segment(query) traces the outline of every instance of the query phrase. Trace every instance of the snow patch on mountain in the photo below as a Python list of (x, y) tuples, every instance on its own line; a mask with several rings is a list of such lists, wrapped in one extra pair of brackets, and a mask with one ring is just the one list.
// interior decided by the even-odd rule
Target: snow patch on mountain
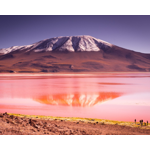
[(21, 50), (32, 51), (36, 52), (47, 51), (67, 51), (71, 52), (86, 51), (99, 51), (102, 49), (106, 49), (113, 46), (109, 43), (99, 39), (97, 39), (91, 36), (84, 35), (82, 36), (73, 36), (57, 37), (43, 40), (38, 42), (31, 45), (19, 46), (12, 46), (14, 47), (0, 49), (0, 53), (2, 54), (6, 54), (14, 51)]
[(0, 53), (5, 54), (18, 50), (25, 50), (23, 49), (31, 48), (33, 46), (31, 45), (28, 45), (24, 46), (14, 46), (7, 48), (0, 49)]

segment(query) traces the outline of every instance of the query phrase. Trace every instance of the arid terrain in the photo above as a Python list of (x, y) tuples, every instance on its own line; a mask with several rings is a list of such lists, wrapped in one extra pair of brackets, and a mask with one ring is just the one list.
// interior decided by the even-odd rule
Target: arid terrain
[[(116, 56), (113, 54), (103, 54), (100, 52), (80, 52), (76, 53), (68, 52), (63, 52), (57, 53), (53, 52), (35, 53), (36, 52), (24, 53), (23, 51), (19, 53), (15, 52), (12, 52), (12, 54), (6, 54), (5, 56), (1, 56), (0, 59), (0, 72), (7, 72), (14, 73), (12, 72), (24, 73), (45, 72), (43, 73), (50, 72), (111, 72), (115, 71), (116, 72), (141, 72), (150, 71), (150, 59), (144, 57), (139, 55), (140, 56), (135, 57), (132, 53), (128, 55), (134, 58), (129, 58), (125, 55), (121, 54), (123, 56)], [(119, 52), (115, 54), (119, 55)]]
[(150, 129), (143, 128), (137, 127), (132, 127), (123, 125), (113, 124), (106, 124), (103, 122), (97, 122), (91, 123), (93, 122), (75, 121), (70, 121), (58, 119), (43, 119), (36, 117), (37, 118), (14, 116), (16, 115), (10, 115), (6, 113), (0, 113), (0, 134), (3, 135), (150, 135)]

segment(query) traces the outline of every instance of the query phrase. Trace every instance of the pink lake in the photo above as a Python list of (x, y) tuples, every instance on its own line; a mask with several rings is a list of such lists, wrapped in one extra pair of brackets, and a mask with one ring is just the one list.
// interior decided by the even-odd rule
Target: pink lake
[(134, 121), (134, 119), (146, 121), (150, 121), (150, 73), (98, 73), (94, 74), (89, 74), (0, 74), (0, 112), (3, 113), (3, 112), (24, 114), (37, 115), (53, 116), (72, 117), (95, 118), (103, 119), (125, 121)]

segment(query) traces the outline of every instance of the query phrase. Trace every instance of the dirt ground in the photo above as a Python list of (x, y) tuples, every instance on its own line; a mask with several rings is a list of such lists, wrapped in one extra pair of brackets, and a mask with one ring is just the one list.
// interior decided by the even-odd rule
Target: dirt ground
[(0, 135), (150, 135), (150, 129), (141, 129), (136, 127), (132, 127), (120, 125), (114, 125), (102, 123), (94, 123), (79, 121), (69, 121), (54, 119), (56, 120), (34, 118), (30, 119), (30, 118), (14, 116), (15, 115), (10, 115), (6, 113), (0, 113)]

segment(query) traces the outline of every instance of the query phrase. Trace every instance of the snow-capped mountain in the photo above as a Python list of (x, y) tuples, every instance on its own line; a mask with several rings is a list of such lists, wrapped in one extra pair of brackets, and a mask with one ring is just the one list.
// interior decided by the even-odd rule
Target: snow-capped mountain
[(15, 73), (30, 73), (37, 72), (35, 73), (44, 72), (102, 72), (150, 72), (150, 54), (146, 54), (123, 48), (117, 46), (91, 36), (86, 36), (73, 36), (57, 37), (43, 40), (30, 45), (22, 46), (12, 46), (14, 47), (0, 49), (0, 72)]
[(100, 51), (101, 49), (105, 49), (112, 46), (113, 45), (109, 43), (99, 39), (97, 39), (91, 36), (66, 36), (64, 37), (57, 37), (43, 40), (38, 42), (31, 45), (21, 46), (14, 46), (7, 48), (0, 49), (0, 53), (2, 54), (6, 54), (15, 51), (20, 50), (24, 50), (37, 52), (46, 51), (67, 51), (71, 52), (86, 51)]

